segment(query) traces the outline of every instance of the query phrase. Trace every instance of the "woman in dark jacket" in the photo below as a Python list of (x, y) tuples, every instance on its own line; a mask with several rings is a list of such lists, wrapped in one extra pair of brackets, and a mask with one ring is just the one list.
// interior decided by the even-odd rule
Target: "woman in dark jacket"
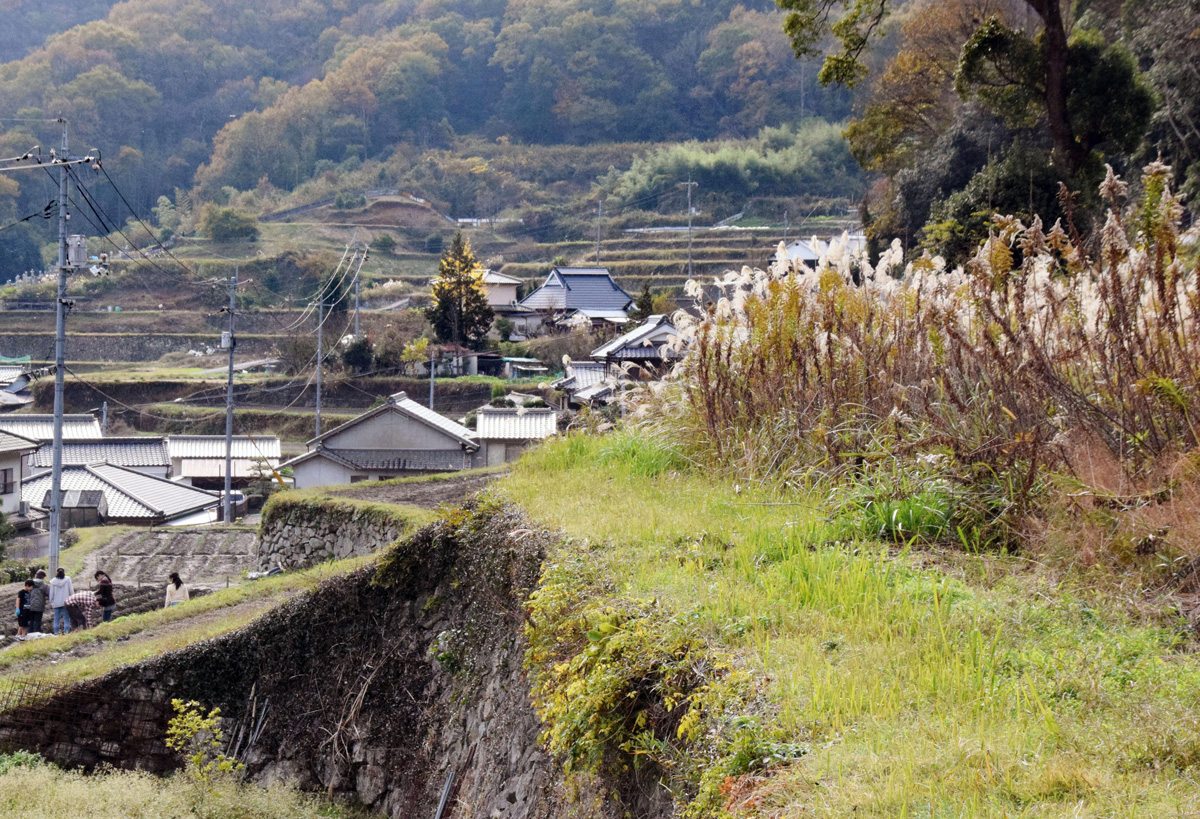
[(106, 572), (96, 570), (94, 578), (98, 583), (95, 593), (96, 602), (101, 608), (102, 622), (109, 622), (112, 618), (116, 603), (115, 602), (113, 584)]

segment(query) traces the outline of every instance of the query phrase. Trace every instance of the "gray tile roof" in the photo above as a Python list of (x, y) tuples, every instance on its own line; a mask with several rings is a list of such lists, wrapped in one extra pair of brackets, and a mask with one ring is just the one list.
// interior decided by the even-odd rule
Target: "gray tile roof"
[[(605, 343), (591, 353), (592, 358), (600, 360), (607, 359), (626, 360), (663, 359), (662, 347), (677, 334), (673, 325), (665, 315), (651, 315), (640, 325), (632, 330)], [(675, 357), (669, 350), (667, 357)]]
[(419, 421), (453, 439), (459, 444), (472, 450), (477, 449), (479, 444), (474, 440), (474, 432), (417, 402), (407, 398), (406, 393), (400, 392), (388, 397), (387, 402), (354, 418), (342, 425), (306, 442), (311, 447), (320, 443), (335, 444), (331, 448), (336, 448), (336, 439), (339, 434), (368, 419), (386, 412), (397, 412)]
[(369, 471), (455, 471), (471, 468), (471, 454), (462, 451), (446, 450), (394, 450), (328, 449), (321, 447), (290, 461), (289, 466), (317, 457), (324, 457), (354, 469)]
[[(226, 440), (224, 435), (169, 435), (165, 441), (171, 459), (186, 459), (195, 458), (206, 459), (217, 458), (224, 459)], [(281, 448), (279, 438), (273, 435), (234, 435), (232, 439), (232, 458), (266, 459), (276, 465), (281, 456)]]
[[(109, 464), (90, 464), (92, 465), (64, 467), (62, 474), (62, 487), (64, 491), (100, 491), (104, 493), (110, 518), (156, 522), (168, 520), (190, 512), (213, 507), (220, 503), (220, 495)], [(51, 472), (47, 470), (33, 475), (23, 482), (22, 499), (34, 505), (42, 505), (51, 487)]]
[(0, 431), (0, 453), (12, 453), (29, 451), (37, 448), (38, 444), (35, 442), (20, 436)]
[[(100, 462), (129, 467), (170, 467), (170, 462), (164, 438), (146, 437), (115, 437), (99, 439), (64, 440), (63, 465), (83, 465)], [(52, 467), (53, 449), (52, 444), (44, 443), (34, 456), (31, 463), (34, 468), (48, 468)]]
[(566, 392), (574, 392), (591, 386), (602, 381), (605, 377), (606, 366), (603, 362), (591, 361), (571, 361), (566, 366), (566, 375), (552, 384), (553, 388)]
[[(36, 441), (51, 441), (53, 437), (53, 414), (12, 414), (0, 416), (0, 431), (12, 433)], [(64, 414), (63, 439), (101, 438), (102, 434), (98, 420), (94, 416), (87, 414)]]
[(520, 302), (520, 306), (544, 310), (625, 311), (632, 302), (633, 298), (616, 284), (606, 268), (554, 268), (540, 288)]
[(477, 415), (477, 426), (480, 439), (529, 440), (545, 439), (557, 433), (557, 414), (553, 409), (543, 408), (489, 408), (480, 409)]

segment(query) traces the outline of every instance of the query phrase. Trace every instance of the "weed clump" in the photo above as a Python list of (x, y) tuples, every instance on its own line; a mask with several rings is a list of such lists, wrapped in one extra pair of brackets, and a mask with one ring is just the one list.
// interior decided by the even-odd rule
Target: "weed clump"
[(1167, 186), (1169, 167), (1154, 162), (1144, 170), (1141, 201), (1126, 203), (1126, 186), (1110, 172), (1101, 192), (1110, 205), (1107, 224), (1088, 245), (1067, 226), (997, 216), (990, 236), (966, 267), (948, 271), (940, 258), (922, 258), (904, 267), (902, 249), (895, 243), (874, 266), (864, 254), (845, 253), (837, 242), (815, 268), (783, 261), (766, 271), (744, 268), (705, 285), (688, 283), (700, 317), (677, 313), (678, 344), (690, 351), (667, 381), (633, 399), (687, 458), (743, 478), (858, 487), (845, 498), (863, 533), (902, 540), (916, 536), (961, 541), (984, 547), (1008, 547), (1020, 541), (1025, 519), (1049, 488), (1048, 473), (1075, 474), (1098, 451), (1117, 465), (1127, 491), (1143, 491), (1169, 460), (1200, 447), (1200, 282), (1188, 248), (1196, 233), (1182, 230), (1182, 208)]

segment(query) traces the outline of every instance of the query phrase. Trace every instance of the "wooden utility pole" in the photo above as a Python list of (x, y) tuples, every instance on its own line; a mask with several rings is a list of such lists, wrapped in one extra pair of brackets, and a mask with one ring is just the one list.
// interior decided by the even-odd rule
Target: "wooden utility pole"
[(678, 184), (687, 188), (688, 233), (688, 273), (689, 277), (694, 277), (693, 260), (693, 240), (692, 219), (693, 215), (692, 196), (692, 189), (699, 183), (691, 181), (691, 175), (689, 174), (688, 182)]

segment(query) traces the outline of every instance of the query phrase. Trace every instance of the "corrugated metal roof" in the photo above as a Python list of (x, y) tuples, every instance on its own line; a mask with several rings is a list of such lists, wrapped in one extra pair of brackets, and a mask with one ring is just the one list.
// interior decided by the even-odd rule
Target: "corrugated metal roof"
[[(169, 435), (167, 439), (167, 447), (171, 459), (181, 459), (196, 458), (206, 459), (217, 458), (224, 459), (226, 440), (224, 435)], [(281, 456), (280, 442), (277, 436), (265, 435), (245, 436), (232, 436), (232, 457), (253, 459), (258, 458), (266, 458), (276, 466)]]
[(0, 366), (0, 385), (5, 385), (11, 383), (25, 373), (23, 367), (4, 366)]
[(17, 452), (22, 452), (36, 449), (38, 444), (23, 437), (2, 431), (0, 431), (0, 453)]
[[(100, 439), (64, 440), (63, 465), (83, 465), (101, 462), (130, 467), (170, 467), (170, 460), (164, 438), (150, 437), (114, 437)], [(51, 468), (53, 453), (51, 444), (43, 444), (32, 459), (32, 467), (37, 468)]]
[(598, 359), (612, 358), (619, 359), (631, 359), (662, 358), (661, 347), (678, 333), (665, 315), (652, 315), (647, 318), (645, 322), (632, 330), (605, 343), (591, 353), (592, 357)]
[[(93, 465), (64, 467), (62, 474), (63, 491), (100, 491), (104, 493), (110, 517), (124, 519), (143, 519), (149, 521), (167, 520), (195, 510), (213, 507), (220, 502), (220, 495), (109, 464), (91, 464)], [(32, 476), (23, 483), (22, 498), (32, 504), (41, 505), (51, 488), (51, 472), (45, 471)]]
[(592, 311), (624, 311), (632, 302), (632, 297), (616, 284), (606, 268), (554, 268), (548, 276), (545, 283), (536, 291), (520, 302), (521, 306), (542, 310), (563, 310), (574, 309)]
[(515, 439), (526, 440), (543, 439), (557, 433), (557, 414), (553, 409), (533, 408), (484, 408), (477, 413), (477, 423), (478, 433), (481, 439)]
[[(0, 415), (0, 431), (9, 432), (36, 441), (51, 441), (53, 437), (53, 414), (15, 414), (13, 415)], [(63, 439), (96, 439), (102, 437), (102, 432), (98, 421), (94, 416), (87, 414), (64, 414)]]

